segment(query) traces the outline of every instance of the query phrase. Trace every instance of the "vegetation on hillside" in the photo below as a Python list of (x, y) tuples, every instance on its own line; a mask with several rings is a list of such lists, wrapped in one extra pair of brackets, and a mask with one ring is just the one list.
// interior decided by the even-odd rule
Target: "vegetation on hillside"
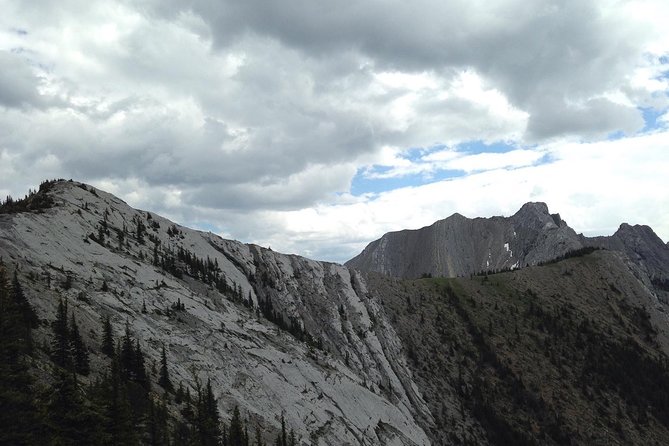
[(22, 199), (16, 199), (8, 195), (4, 200), (0, 200), (0, 214), (7, 213), (30, 212), (37, 212), (52, 207), (54, 203), (53, 198), (47, 193), (57, 182), (65, 180), (60, 179), (58, 180), (46, 180), (41, 183), (37, 191), (31, 189)]
[(424, 421), (436, 444), (512, 444), (516, 445), (573, 444), (664, 444), (669, 435), (669, 360), (657, 345), (656, 332), (645, 309), (622, 290), (626, 279), (610, 270), (613, 256), (583, 253), (549, 265), (483, 277), (402, 281), (369, 275), (405, 346), (410, 366), (435, 419)]
[[(102, 320), (103, 334), (100, 346), (87, 345), (81, 336), (74, 314), (69, 311), (66, 299), (59, 301), (56, 317), (50, 324), (52, 345), (34, 346), (31, 333), (38, 324), (38, 318), (25, 296), (17, 276), (10, 282), (6, 266), (0, 262), (0, 445), (135, 445), (246, 446), (263, 444), (262, 425), (245, 420), (236, 406), (229, 423), (222, 421), (210, 381), (186, 383), (180, 382), (176, 390), (171, 381), (164, 346), (159, 374), (153, 373), (146, 366), (140, 339), (134, 338), (128, 326), (122, 336), (114, 333), (108, 318)], [(275, 444), (282, 446), (294, 446), (296, 436), (283, 424)], [(90, 354), (107, 364), (96, 371), (90, 367)]]

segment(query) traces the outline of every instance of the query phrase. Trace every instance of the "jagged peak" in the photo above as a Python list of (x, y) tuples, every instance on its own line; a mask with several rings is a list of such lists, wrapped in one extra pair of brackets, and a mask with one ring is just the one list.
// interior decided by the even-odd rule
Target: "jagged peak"
[(620, 231), (627, 231), (637, 229), (643, 226), (638, 224), (632, 225), (628, 223), (624, 222), (622, 223), (621, 223), (617, 232)]
[(661, 244), (665, 244), (653, 230), (650, 226), (637, 224), (633, 225), (626, 223), (622, 223), (614, 234), (614, 236), (623, 238), (627, 236), (631, 236), (634, 235), (652, 239)]
[(616, 233), (635, 232), (646, 232), (651, 231), (652, 233), (652, 229), (648, 226), (646, 225), (634, 224), (634, 225), (624, 222), (622, 223), (621, 223)]
[(558, 214), (554, 215), (550, 214), (547, 204), (543, 202), (527, 202), (510, 218), (515, 224), (520, 226), (539, 227), (544, 227), (547, 225), (551, 227), (562, 227), (562, 222)]
[(469, 218), (457, 212), (456, 212), (444, 219), (435, 222), (435, 224), (442, 222), (453, 221), (457, 221), (470, 220)]
[(429, 226), (425, 226), (425, 228), (430, 227), (436, 224), (447, 221), (452, 219), (455, 220), (463, 219), (468, 220), (469, 218), (457, 212), (455, 212), (449, 216), (436, 221), (430, 225)]
[(539, 214), (550, 215), (548, 207), (545, 202), (527, 202), (517, 211), (515, 215), (521, 215), (529, 213), (535, 214)]

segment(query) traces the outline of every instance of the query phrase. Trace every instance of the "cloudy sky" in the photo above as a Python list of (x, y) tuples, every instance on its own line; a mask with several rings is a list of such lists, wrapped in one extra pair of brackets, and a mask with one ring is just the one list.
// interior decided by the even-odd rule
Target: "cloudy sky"
[(46, 178), (63, 177), (88, 182), (120, 196), (133, 206), (159, 213), (188, 226), (209, 230), (223, 236), (324, 260), (345, 261), (387, 231), (424, 226), (458, 211), (469, 217), (513, 214), (525, 201), (544, 201), (578, 231), (589, 235), (612, 234), (622, 221), (651, 225), (665, 242), (669, 232), (669, 1), (607, 1), (346, 0), (336, 1), (290, 0), (271, 2), (256, 0), (38, 1), (0, 0), (0, 194), (20, 196)]

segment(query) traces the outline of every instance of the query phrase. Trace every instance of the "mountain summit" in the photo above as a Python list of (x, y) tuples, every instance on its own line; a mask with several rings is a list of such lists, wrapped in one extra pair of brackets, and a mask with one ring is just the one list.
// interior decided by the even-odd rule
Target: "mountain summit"
[(558, 214), (550, 214), (548, 206), (541, 202), (525, 203), (512, 217), (467, 218), (457, 213), (422, 229), (391, 232), (372, 242), (357, 256), (347, 262), (347, 266), (363, 271), (372, 271), (403, 278), (415, 278), (427, 275), (434, 276), (454, 277), (480, 273), (514, 269), (538, 264), (555, 259), (572, 251), (586, 247), (600, 247), (624, 252), (647, 270), (649, 277), (666, 276), (669, 263), (669, 249), (650, 228), (623, 224), (613, 236), (588, 238), (576, 233)]
[(545, 203), (527, 203), (515, 214), (509, 218), (499, 217), (470, 219), (457, 214), (418, 230), (406, 230), (387, 233), (380, 239), (370, 243), (360, 254), (345, 264), (350, 267), (366, 271), (375, 271), (397, 277), (414, 278), (424, 275), (455, 277), (486, 271), (513, 269), (546, 261), (583, 246), (581, 239), (557, 214), (551, 215)]

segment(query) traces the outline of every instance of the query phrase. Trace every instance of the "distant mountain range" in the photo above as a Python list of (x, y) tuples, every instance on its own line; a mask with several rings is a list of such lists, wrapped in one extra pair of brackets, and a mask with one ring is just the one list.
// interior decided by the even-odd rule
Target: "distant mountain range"
[[(665, 444), (669, 434), (669, 248), (648, 227), (623, 224), (613, 236), (588, 238), (576, 233), (543, 203), (527, 203), (514, 216), (470, 219), (457, 214), (423, 229), (385, 234), (344, 266), (281, 253), (186, 228), (150, 212), (134, 209), (115, 196), (80, 182), (59, 180), (46, 182), (22, 200), (6, 200), (0, 207), (0, 304), (6, 311), (0, 314), (0, 360), (0, 392), (5, 414), (21, 414), (24, 424), (0, 414), (0, 443), (45, 444), (100, 444), (123, 433), (124, 444), (221, 444), (224, 436), (227, 444), (331, 445), (564, 444)], [(84, 350), (90, 357), (88, 370), (75, 361)], [(39, 323), (29, 322), (25, 301), (34, 309)], [(119, 347), (104, 343), (109, 330)], [(57, 339), (71, 337), (63, 351)]]
[(437, 277), (456, 277), (479, 273), (514, 269), (535, 265), (555, 259), (571, 251), (586, 247), (599, 247), (623, 252), (652, 278), (665, 279), (669, 276), (669, 247), (648, 227), (623, 223), (614, 235), (606, 237), (586, 237), (577, 233), (557, 214), (550, 214), (546, 203), (525, 203), (512, 217), (467, 218), (457, 213), (424, 228), (387, 233), (379, 239), (370, 243), (359, 255), (346, 262), (346, 266), (363, 271), (372, 271), (402, 278), (416, 278), (426, 275)]

